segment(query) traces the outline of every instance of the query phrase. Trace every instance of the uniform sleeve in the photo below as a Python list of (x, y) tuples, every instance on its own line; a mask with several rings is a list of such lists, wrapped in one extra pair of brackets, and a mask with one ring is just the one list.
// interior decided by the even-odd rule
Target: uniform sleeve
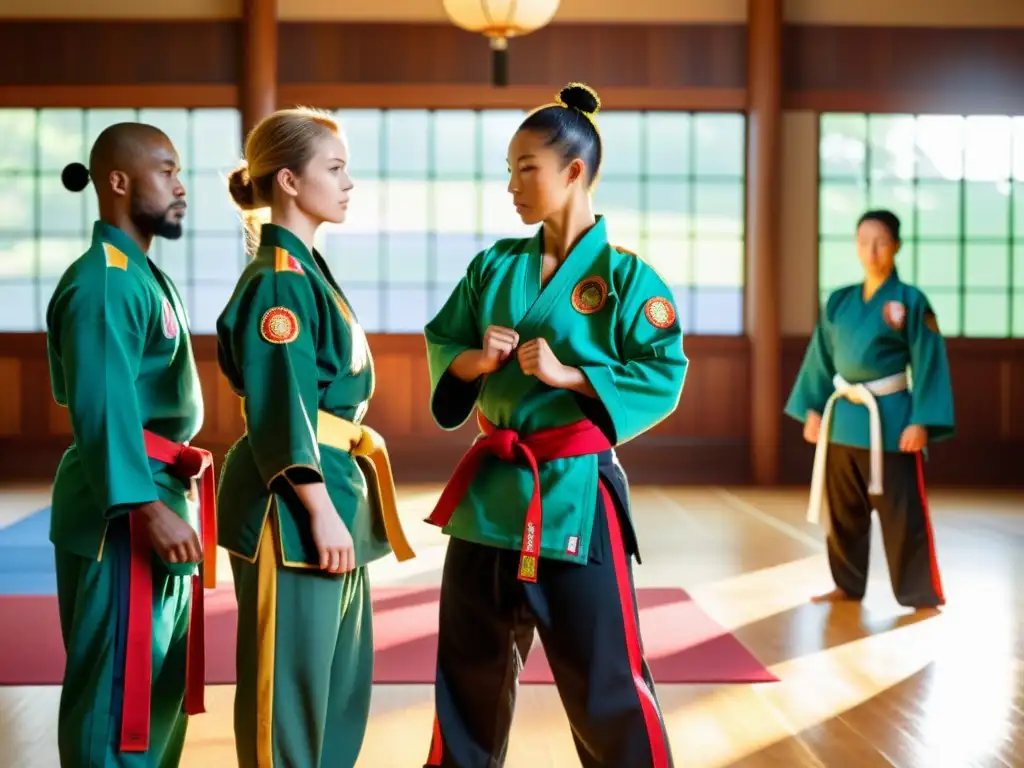
[(454, 360), (465, 351), (482, 349), (482, 341), (478, 321), (478, 303), (484, 252), (474, 258), (463, 277), (438, 313), (424, 328), (431, 388), (431, 413), (438, 426), (446, 430), (453, 430), (461, 426), (471, 414), (481, 389), (481, 379), (466, 383), (450, 373), (448, 369)]
[(670, 291), (655, 271), (636, 259), (636, 266), (620, 291), (620, 361), (610, 364), (587, 364), (580, 367), (590, 382), (607, 414), (613, 434), (608, 437), (615, 444), (621, 444), (643, 433), (671, 414), (677, 408), (688, 367), (688, 361), (683, 350), (683, 333)]
[(813, 332), (794, 385), (784, 410), (787, 415), (802, 423), (806, 421), (808, 411), (822, 412), (828, 399), (834, 391), (833, 379), (836, 373), (833, 360), (833, 355), (828, 325), (828, 304), (822, 310), (818, 323)]
[(907, 330), (911, 364), (912, 396), (911, 424), (919, 425), (927, 428), (929, 443), (953, 437), (955, 430), (953, 395), (946, 348), (936, 317), (926, 297), (922, 296), (913, 305), (908, 317)]
[(108, 519), (126, 513), (139, 506), (159, 499), (144, 441), (144, 427), (137, 397), (136, 383), (144, 351), (149, 318), (149, 303), (138, 289), (130, 272), (108, 267), (101, 288), (74, 286), (63, 298), (55, 317), (58, 340), (64, 379), (63, 383), (73, 435), (90, 489)]
[(261, 275), (241, 302), (246, 309), (238, 313), (235, 335), (236, 364), (244, 383), (244, 407), (249, 443), (262, 478), (268, 487), (289, 469), (304, 469), (307, 476), (319, 481), (323, 478), (316, 434), (319, 399), (319, 377), (316, 357), (317, 315), (315, 299), (304, 275), (290, 272)]

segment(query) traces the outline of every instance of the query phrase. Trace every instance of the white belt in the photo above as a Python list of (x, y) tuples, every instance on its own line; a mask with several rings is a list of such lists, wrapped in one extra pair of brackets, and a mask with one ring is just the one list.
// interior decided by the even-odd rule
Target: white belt
[(866, 406), (869, 412), (870, 432), (870, 473), (868, 494), (880, 496), (883, 492), (883, 468), (884, 446), (881, 421), (876, 398), (908, 389), (908, 374), (901, 372), (870, 382), (851, 384), (837, 374), (833, 379), (835, 390), (827, 401), (823, 410), (815, 453), (807, 518), (808, 522), (819, 523), (823, 503), (827, 503), (825, 496), (825, 469), (833, 407), (837, 398), (844, 397), (854, 403)]

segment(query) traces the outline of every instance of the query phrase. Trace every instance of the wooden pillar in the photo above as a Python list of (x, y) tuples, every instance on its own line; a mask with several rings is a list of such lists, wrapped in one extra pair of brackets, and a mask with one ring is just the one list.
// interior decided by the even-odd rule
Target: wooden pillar
[(746, 231), (747, 235), (747, 301), (746, 324), (751, 350), (751, 410), (750, 451), (754, 482), (760, 485), (777, 484), (779, 476), (779, 444), (783, 402), (781, 396), (781, 351), (779, 297), (779, 253), (781, 174), (781, 64), (782, 0), (748, 0), (748, 160)]
[(277, 25), (277, 0), (243, 0), (243, 67), (239, 100), (241, 114), (242, 142), (256, 124), (276, 109), (278, 44)]

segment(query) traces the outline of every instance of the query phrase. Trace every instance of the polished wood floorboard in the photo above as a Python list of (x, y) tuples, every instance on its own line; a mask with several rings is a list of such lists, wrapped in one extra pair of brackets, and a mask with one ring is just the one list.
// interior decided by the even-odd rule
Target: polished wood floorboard
[[(665, 712), (677, 768), (763, 767), (900, 768), (986, 768), (1024, 764), (1024, 494), (933, 492), (931, 503), (948, 606), (939, 613), (915, 614), (899, 607), (892, 598), (877, 525), (873, 544), (871, 584), (864, 604), (811, 605), (807, 596), (831, 587), (820, 531), (803, 521), (806, 490), (634, 487), (635, 512), (645, 563), (635, 571), (638, 586), (681, 586), (691, 593), (705, 611), (733, 632), (782, 682), (769, 685), (662, 685), (657, 689)], [(431, 686), (376, 686), (361, 768), (416, 768), (426, 756), (432, 720)], [(0, 690), (0, 768), (48, 768), (57, 766), (55, 735), (58, 688), (9, 688)], [(507, 766), (511, 768), (579, 766), (555, 687), (525, 686), (520, 689)], [(421, 521), (439, 492), (437, 487), (404, 487), (400, 494), (405, 522), (419, 557), (410, 563), (380, 562), (370, 567), (375, 585), (438, 584), (445, 540)], [(190, 768), (228, 768), (235, 765), (231, 719), (233, 687), (216, 687), (207, 693), (211, 713), (192, 719), (183, 766)], [(11, 488), (0, 495), (0, 526), (46, 504), (46, 489)], [(231, 578), (226, 557), (222, 578)]]

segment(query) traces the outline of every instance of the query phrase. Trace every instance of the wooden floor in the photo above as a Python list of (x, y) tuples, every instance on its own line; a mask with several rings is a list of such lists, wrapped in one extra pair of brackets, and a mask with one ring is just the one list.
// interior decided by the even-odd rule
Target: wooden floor
[[(677, 768), (716, 768), (720, 766), (863, 768), (892, 765), (919, 768), (1024, 767), (1024, 494), (933, 492), (931, 502), (948, 605), (940, 614), (914, 615), (899, 607), (892, 598), (877, 531), (869, 592), (863, 605), (820, 606), (807, 603), (808, 595), (831, 587), (820, 532), (802, 521), (806, 492), (634, 487), (635, 513), (646, 563), (635, 571), (639, 586), (681, 586), (779, 676), (781, 683), (755, 686), (660, 686), (658, 692), (665, 711)], [(414, 768), (423, 764), (431, 729), (432, 689), (428, 686), (377, 686), (374, 692), (372, 715), (359, 765), (368, 768)], [(56, 688), (0, 688), (0, 768), (49, 768), (58, 766), (54, 739), (58, 693)], [(579, 766), (554, 687), (525, 685), (520, 691), (508, 768)], [(437, 584), (445, 540), (422, 521), (439, 489), (409, 486), (401, 491), (403, 514), (419, 558), (401, 566), (389, 561), (370, 566), (376, 585)], [(232, 687), (217, 687), (207, 694), (213, 711), (192, 721), (183, 765), (193, 768), (228, 768), (235, 764), (231, 726)], [(0, 497), (0, 526), (47, 503), (46, 489), (9, 490)]]

